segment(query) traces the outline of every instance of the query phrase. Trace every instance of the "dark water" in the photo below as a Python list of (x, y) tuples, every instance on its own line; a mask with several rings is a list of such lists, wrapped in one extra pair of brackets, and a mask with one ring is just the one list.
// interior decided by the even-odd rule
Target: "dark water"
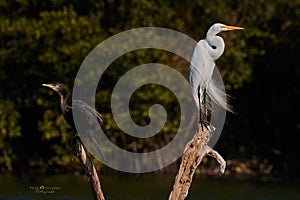
[[(25, 176), (21, 177), (14, 177), (6, 175), (0, 175), (0, 199), (16, 200), (21, 199), (27, 200), (36, 199), (54, 199), (63, 200), (74, 199), (83, 200), (92, 199), (88, 181), (86, 177), (71, 175), (60, 175), (44, 177)], [(202, 199), (207, 200), (217, 200), (221, 199), (238, 200), (256, 199), (261, 200), (271, 200), (275, 199), (282, 200), (300, 200), (300, 184), (267, 183), (242, 180), (224, 179), (209, 179), (211, 178), (202, 179), (199, 178), (194, 180), (187, 199), (194, 200)], [(141, 176), (129, 175), (127, 176), (101, 176), (101, 184), (107, 200), (166, 200), (173, 186), (174, 176)]]

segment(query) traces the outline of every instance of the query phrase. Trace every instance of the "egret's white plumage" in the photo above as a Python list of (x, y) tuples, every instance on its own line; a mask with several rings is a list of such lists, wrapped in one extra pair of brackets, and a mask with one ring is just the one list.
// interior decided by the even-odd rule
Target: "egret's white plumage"
[(205, 39), (199, 41), (196, 46), (191, 60), (189, 75), (190, 83), (194, 100), (200, 112), (200, 121), (201, 119), (201, 115), (206, 115), (207, 110), (203, 110), (202, 106), (206, 106), (206, 109), (211, 109), (207, 98), (212, 100), (214, 103), (228, 111), (232, 111), (231, 107), (227, 103), (227, 96), (225, 92), (218, 85), (212, 78), (213, 72), (216, 66), (215, 61), (223, 54), (225, 47), (224, 41), (221, 36), (217, 36), (217, 34), (223, 31), (236, 30), (242, 30), (243, 28), (239, 27), (229, 26), (219, 23), (217, 23), (210, 27), (208, 31)]

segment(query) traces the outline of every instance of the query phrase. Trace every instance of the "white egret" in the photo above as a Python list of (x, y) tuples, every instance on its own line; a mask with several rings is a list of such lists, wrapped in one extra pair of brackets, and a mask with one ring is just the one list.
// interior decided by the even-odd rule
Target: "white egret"
[(216, 84), (212, 78), (213, 72), (216, 66), (215, 61), (223, 54), (225, 46), (224, 41), (221, 36), (217, 36), (217, 34), (224, 31), (237, 30), (243, 30), (244, 28), (232, 26), (228, 26), (220, 23), (216, 23), (210, 27), (206, 35), (206, 38), (199, 41), (196, 46), (191, 60), (190, 67), (189, 75), (190, 85), (192, 90), (192, 94), (196, 104), (199, 110), (199, 120), (210, 129), (214, 129), (209, 126), (207, 119), (208, 112), (212, 112), (209, 100), (213, 101), (217, 105), (226, 110), (232, 112), (231, 106), (227, 104), (227, 96), (225, 92)]

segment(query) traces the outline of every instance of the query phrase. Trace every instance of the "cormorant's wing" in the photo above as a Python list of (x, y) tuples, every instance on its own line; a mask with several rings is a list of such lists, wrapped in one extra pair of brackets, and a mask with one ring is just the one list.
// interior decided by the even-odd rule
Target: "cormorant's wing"
[(73, 109), (77, 109), (81, 113), (89, 120), (93, 120), (97, 119), (97, 121), (98, 123), (103, 122), (103, 119), (101, 114), (93, 108), (83, 101), (82, 100), (74, 99), (76, 100), (72, 100), (72, 105)]
[(85, 119), (79, 122), (81, 125), (78, 130), (80, 134), (81, 138), (81, 139), (84, 143), (84, 144), (89, 146), (88, 150), (92, 151), (94, 156), (99, 159), (103, 161), (104, 160), (106, 160), (105, 156), (99, 146), (100, 144), (96, 141), (100, 141), (97, 138), (97, 136), (95, 127), (91, 126), (93, 123), (90, 122), (96, 122), (97, 124), (104, 121), (103, 120), (102, 115), (93, 108), (90, 106), (85, 102), (81, 100), (75, 99), (76, 100), (72, 100), (72, 106), (73, 110), (77, 110)]

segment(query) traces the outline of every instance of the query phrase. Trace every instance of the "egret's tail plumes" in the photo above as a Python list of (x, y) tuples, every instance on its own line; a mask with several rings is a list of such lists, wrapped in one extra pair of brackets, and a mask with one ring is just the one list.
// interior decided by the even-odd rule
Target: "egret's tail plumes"
[(227, 103), (227, 99), (229, 96), (223, 91), (225, 90), (220, 89), (220, 86), (212, 79), (208, 85), (207, 90), (207, 94), (212, 101), (222, 108), (230, 112), (234, 113), (234, 112), (231, 106)]

